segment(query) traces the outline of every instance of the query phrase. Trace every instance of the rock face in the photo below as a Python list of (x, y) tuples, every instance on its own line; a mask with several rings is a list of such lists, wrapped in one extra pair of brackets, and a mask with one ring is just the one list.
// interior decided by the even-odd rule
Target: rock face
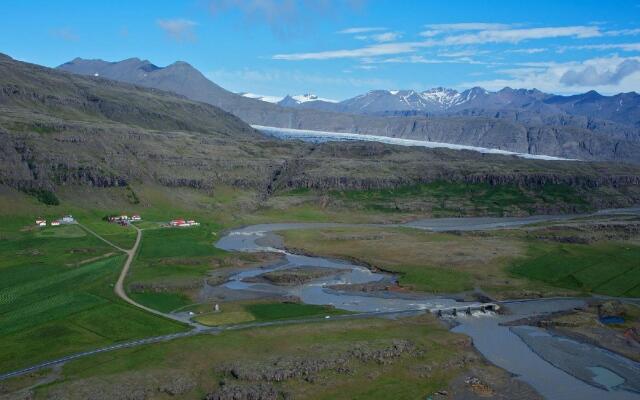
[(166, 67), (158, 67), (145, 60), (131, 59), (118, 62), (108, 62), (100, 60), (85, 60), (77, 58), (58, 67), (62, 70), (92, 76), (97, 79), (107, 78), (174, 92), (193, 100), (205, 102), (221, 108), (252, 124), (288, 128), (372, 134), (496, 148), (513, 151), (587, 160), (606, 160), (640, 162), (640, 94), (630, 93), (607, 97), (591, 92), (576, 96), (556, 96), (532, 90), (506, 88), (497, 92), (489, 92), (481, 88), (473, 88), (461, 93), (448, 89), (438, 88), (419, 93), (412, 91), (375, 91), (338, 103), (319, 101), (298, 102), (293, 99), (282, 100), (285, 107), (229, 92), (212, 82), (187, 63), (177, 62)]
[(196, 387), (196, 379), (176, 369), (170, 373), (131, 373), (112, 376), (105, 378), (90, 378), (76, 381), (72, 383), (54, 388), (48, 394), (46, 398), (52, 400), (83, 399), (106, 400), (142, 400), (167, 396), (182, 398)]
[(281, 392), (269, 384), (256, 384), (254, 385), (223, 385), (216, 391), (205, 396), (204, 400), (275, 400), (285, 398), (287, 398), (286, 394)]

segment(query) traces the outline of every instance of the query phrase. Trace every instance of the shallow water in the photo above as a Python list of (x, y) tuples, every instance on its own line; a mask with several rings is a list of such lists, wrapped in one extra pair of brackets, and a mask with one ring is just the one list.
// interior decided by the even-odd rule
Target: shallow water
[(613, 390), (608, 391), (601, 388), (601, 383), (595, 379), (594, 374), (585, 372), (601, 363), (619, 371), (631, 379), (640, 373), (640, 364), (587, 344), (580, 343), (561, 337), (551, 335), (543, 329), (527, 326), (508, 327), (499, 324), (538, 314), (565, 310), (585, 305), (582, 300), (568, 299), (564, 300), (552, 299), (510, 303), (505, 305), (512, 314), (478, 318), (469, 318), (457, 319), (461, 323), (452, 331), (466, 334), (472, 337), (474, 345), (490, 362), (516, 375), (522, 380), (528, 383), (546, 398), (562, 400), (585, 399), (638, 399), (639, 395), (626, 390), (614, 390), (619, 384), (607, 386)]
[[(612, 399), (617, 400), (640, 399), (640, 394), (618, 389), (640, 388), (640, 383), (634, 381), (634, 375), (640, 376), (640, 364), (589, 345), (550, 335), (542, 329), (525, 326), (514, 327), (500, 326), (500, 323), (540, 314), (570, 309), (585, 305), (581, 299), (542, 299), (531, 301), (518, 301), (505, 303), (511, 312), (508, 316), (489, 313), (460, 314), (455, 318), (458, 325), (452, 331), (468, 334), (473, 339), (474, 345), (490, 362), (512, 373), (539, 391), (545, 398), (563, 400), (576, 399), (587, 400)], [(267, 224), (250, 226), (235, 230), (221, 238), (215, 246), (230, 251), (276, 251), (284, 254), (285, 260), (271, 265), (242, 271), (231, 277), (230, 281), (224, 284), (229, 290), (262, 292), (272, 294), (296, 296), (306, 304), (331, 305), (344, 310), (360, 312), (417, 310), (426, 310), (475, 304), (457, 302), (453, 299), (430, 296), (407, 296), (391, 293), (364, 294), (335, 291), (326, 287), (337, 284), (362, 283), (396, 279), (391, 275), (373, 272), (363, 267), (339, 260), (290, 254), (278, 248), (282, 240), (273, 232), (295, 229), (318, 229), (352, 225), (328, 223), (295, 223), (291, 224)], [(573, 216), (537, 216), (518, 218), (454, 218), (421, 220), (406, 224), (405, 226), (436, 231), (466, 230), (507, 228), (545, 221), (569, 219)], [(336, 274), (322, 277), (302, 285), (286, 287), (263, 283), (249, 283), (241, 280), (275, 270), (307, 266), (336, 268)], [(640, 209), (631, 211), (637, 213)]]

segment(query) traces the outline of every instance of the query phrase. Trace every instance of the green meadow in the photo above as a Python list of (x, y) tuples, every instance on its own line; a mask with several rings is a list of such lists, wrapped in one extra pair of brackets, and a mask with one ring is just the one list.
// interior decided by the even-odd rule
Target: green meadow
[(594, 293), (612, 296), (635, 297), (640, 297), (640, 246), (630, 244), (609, 242), (590, 244), (552, 244), (541, 242), (533, 242), (529, 246), (527, 257), (514, 263), (510, 269), (513, 274), (533, 280), (541, 281), (555, 286), (590, 293)]
[(122, 254), (76, 225), (33, 229), (9, 222), (3, 225), (0, 242), (0, 335), (0, 371), (7, 371), (77, 352), (131, 339), (181, 331), (184, 327), (173, 322), (145, 313), (123, 302), (113, 294), (113, 285), (121, 269), (124, 259)]
[(526, 190), (514, 184), (504, 185), (491, 185), (484, 183), (464, 183), (440, 181), (430, 183), (400, 187), (393, 189), (371, 190), (357, 190), (335, 191), (331, 192), (332, 196), (356, 207), (374, 211), (391, 212), (399, 212), (403, 207), (402, 202), (414, 200), (430, 203), (434, 215), (446, 215), (459, 213), (461, 209), (472, 210), (479, 212), (500, 215), (507, 210), (516, 209), (531, 212), (537, 204), (564, 204), (586, 208), (587, 204), (575, 190), (568, 186), (547, 184), (534, 191)]

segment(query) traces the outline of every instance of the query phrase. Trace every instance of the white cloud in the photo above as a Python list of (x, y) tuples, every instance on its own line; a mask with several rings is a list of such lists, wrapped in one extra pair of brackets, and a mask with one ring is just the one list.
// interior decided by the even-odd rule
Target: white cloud
[(425, 25), (425, 27), (432, 30), (441, 31), (464, 31), (487, 30), (495, 30), (508, 29), (511, 25), (507, 24), (497, 23), (471, 22), (469, 23), (461, 23), (439, 24), (431, 24)]
[(631, 36), (640, 35), (640, 28), (634, 28), (632, 29), (628, 29), (614, 30), (606, 31), (604, 34), (607, 36)]
[(352, 49), (348, 49), (303, 53), (281, 54), (275, 54), (272, 58), (278, 60), (296, 61), (307, 60), (323, 60), (345, 58), (355, 58), (370, 57), (408, 53), (416, 51), (421, 46), (420, 42), (405, 42), (403, 43), (386, 43), (367, 46), (362, 48)]
[(179, 19), (163, 19), (157, 20), (157, 25), (171, 38), (177, 41), (192, 41), (196, 40), (194, 29), (197, 24), (196, 22), (190, 20), (178, 18)]
[(640, 57), (627, 57), (611, 56), (613, 57), (594, 58), (582, 61), (577, 61), (562, 63), (534, 63), (522, 64), (522, 67), (502, 70), (497, 72), (505, 75), (505, 77), (489, 80), (467, 82), (460, 85), (467, 87), (480, 86), (490, 90), (498, 90), (506, 86), (520, 88), (536, 88), (547, 92), (560, 93), (566, 94), (584, 92), (595, 89), (603, 93), (611, 94), (632, 91), (640, 91)]
[(354, 58), (401, 54), (414, 52), (421, 48), (443, 46), (476, 45), (499, 43), (517, 44), (523, 41), (565, 37), (569, 37), (582, 39), (601, 36), (603, 34), (598, 27), (590, 26), (567, 26), (563, 27), (551, 27), (519, 29), (484, 30), (471, 33), (450, 35), (441, 38), (412, 42), (396, 42), (374, 45), (353, 49), (344, 49), (315, 52), (283, 54), (274, 55), (273, 59), (293, 61), (310, 60), (322, 60), (344, 58)]
[(362, 65), (357, 65), (353, 68), (359, 69), (366, 70), (373, 70), (378, 68), (374, 65), (366, 64)]
[(403, 35), (399, 32), (386, 32), (379, 34), (371, 35), (371, 39), (372, 39), (377, 42), (390, 42), (398, 40)]
[(564, 46), (558, 49), (559, 52), (563, 52), (567, 50), (619, 50), (627, 52), (631, 52), (640, 51), (640, 43), (610, 43), (606, 44), (594, 44), (586, 45), (568, 46)]
[(500, 43), (507, 43), (516, 44), (523, 41), (567, 37), (579, 38), (580, 39), (602, 36), (602, 33), (598, 27), (590, 26), (567, 26), (561, 27), (526, 28), (520, 29), (488, 30), (465, 34), (448, 36), (442, 39), (442, 44), (447, 45), (462, 45), (477, 44)]
[(469, 57), (477, 55), (486, 54), (490, 53), (488, 52), (490, 51), (478, 50), (473, 50), (467, 49), (469, 50), (464, 50), (448, 52), (444, 52), (438, 53), (438, 56), (445, 57)]
[(549, 49), (543, 48), (520, 48), (522, 49), (517, 49), (509, 50), (507, 51), (513, 53), (532, 54), (536, 54), (544, 52), (545, 52)]
[(444, 32), (441, 30), (428, 30), (426, 31), (420, 32), (420, 36), (426, 37), (429, 38), (434, 37)]
[(374, 63), (396, 63), (419, 64), (486, 64), (483, 62), (477, 61), (469, 57), (445, 58), (446, 59), (431, 58), (427, 58), (421, 55), (412, 55), (408, 56), (393, 57), (384, 59), (376, 60), (370, 60), (367, 62)]
[(633, 59), (627, 59), (616, 65), (607, 66), (605, 69), (598, 69), (593, 65), (588, 65), (580, 69), (572, 69), (565, 72), (560, 79), (560, 83), (569, 86), (593, 86), (616, 85), (620, 83), (623, 79), (640, 71), (640, 61)]
[(353, 28), (349, 28), (338, 31), (337, 33), (342, 34), (357, 34), (374, 32), (387, 30), (386, 28), (382, 27), (351, 27)]

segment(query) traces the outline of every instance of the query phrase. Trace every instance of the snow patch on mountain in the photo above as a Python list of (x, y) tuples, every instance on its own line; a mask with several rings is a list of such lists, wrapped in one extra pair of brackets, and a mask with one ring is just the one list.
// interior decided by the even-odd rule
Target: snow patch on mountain
[(432, 103), (439, 104), (442, 108), (446, 109), (463, 103), (468, 100), (466, 100), (461, 93), (457, 92), (456, 90), (439, 87), (421, 92), (420, 96), (427, 101)]
[(290, 96), (293, 99), (299, 103), (303, 103), (313, 101), (320, 101), (332, 103), (338, 103), (338, 101), (332, 99), (322, 98), (314, 94), (308, 93), (306, 94)]

